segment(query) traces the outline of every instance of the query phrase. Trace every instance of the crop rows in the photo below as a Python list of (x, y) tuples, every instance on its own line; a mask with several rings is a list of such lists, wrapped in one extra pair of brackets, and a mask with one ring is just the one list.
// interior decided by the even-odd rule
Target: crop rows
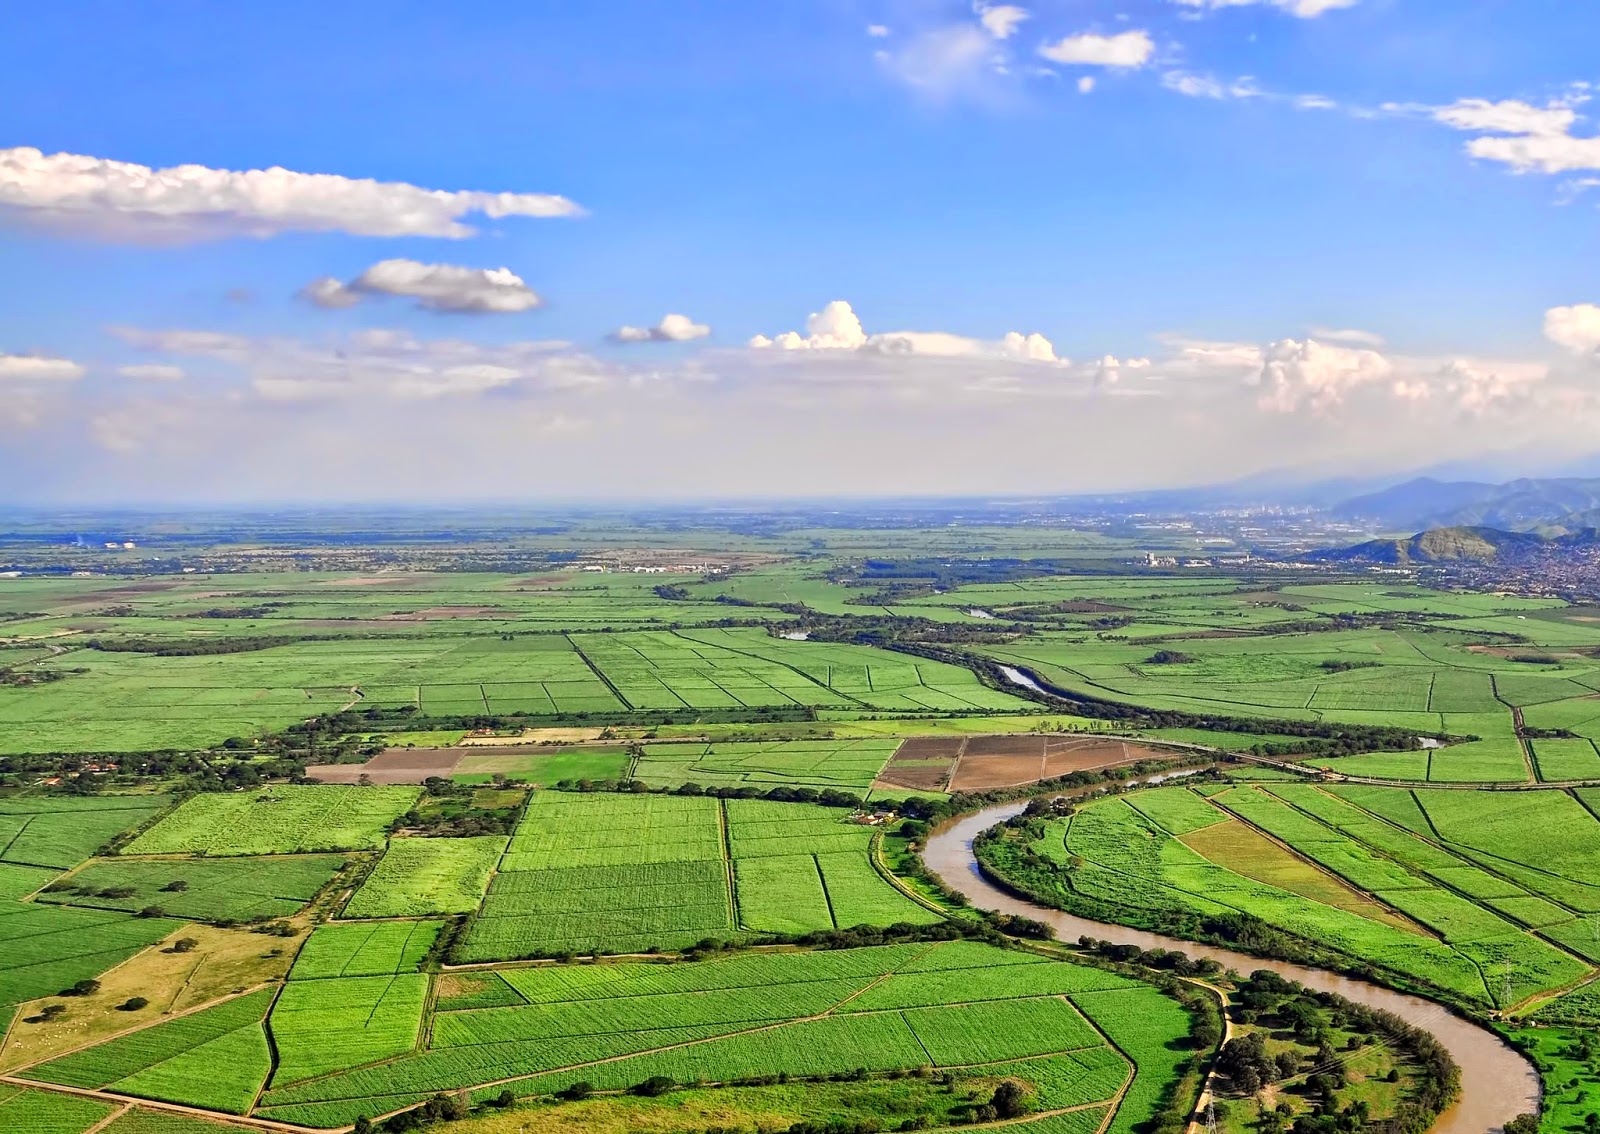
[(392, 839), (382, 859), (344, 909), (342, 916), (348, 918), (400, 917), (471, 912), (480, 904), (491, 874), (508, 841), (502, 836), (482, 836), (470, 838), (420, 838)]
[(215, 856), (280, 854), (329, 850), (373, 849), (383, 846), (383, 829), (412, 806), (420, 792), (408, 787), (313, 786), (276, 785), (246, 792), (197, 794), (136, 839), (126, 850), (131, 854), (199, 853)]
[(346, 863), (337, 854), (187, 860), (115, 858), (96, 861), (38, 896), (40, 901), (134, 912), (154, 908), (172, 916), (217, 921), (242, 921), (292, 916), (318, 893)]
[(273, 1084), (287, 1083), (402, 1054), (416, 1047), (428, 988), (428, 976), (419, 973), (388, 976), (350, 977), (288, 982), (271, 1014), (270, 1025), (279, 1060)]
[(416, 972), (432, 945), (442, 925), (439, 921), (332, 923), (315, 928), (302, 947), (289, 974), (291, 981), (341, 977), (390, 975)]

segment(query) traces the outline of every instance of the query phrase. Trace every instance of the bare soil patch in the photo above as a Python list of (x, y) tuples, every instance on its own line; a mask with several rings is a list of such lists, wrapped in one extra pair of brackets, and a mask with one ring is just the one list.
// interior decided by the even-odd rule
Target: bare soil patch
[(928, 791), (943, 791), (965, 741), (965, 737), (911, 737), (903, 741), (877, 778), (876, 787), (900, 787)]
[(441, 749), (389, 749), (362, 764), (307, 765), (306, 776), (323, 783), (355, 784), (365, 775), (373, 783), (382, 785), (419, 784), (431, 776), (447, 777), (452, 774), (465, 753), (459, 748)]
[(1160, 757), (1165, 754), (1155, 749), (1117, 739), (1103, 737), (1062, 739), (1056, 736), (971, 737), (950, 778), (948, 790), (955, 791), (1017, 786), (1066, 775), (1074, 772), (1093, 770)]

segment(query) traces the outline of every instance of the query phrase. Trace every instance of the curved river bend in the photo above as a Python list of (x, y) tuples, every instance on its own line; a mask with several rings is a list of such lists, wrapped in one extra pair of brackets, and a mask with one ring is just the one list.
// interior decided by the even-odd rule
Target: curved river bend
[(971, 847), (976, 834), (1023, 811), (1023, 803), (992, 807), (958, 821), (929, 837), (923, 858), (930, 869), (979, 908), (1026, 916), (1052, 925), (1060, 939), (1073, 942), (1082, 934), (1148, 948), (1178, 949), (1195, 958), (1209, 958), (1243, 973), (1266, 968), (1308, 987), (1339, 994), (1347, 999), (1392, 1013), (1432, 1033), (1451, 1053), (1463, 1072), (1461, 1098), (1433, 1127), (1435, 1134), (1481, 1134), (1502, 1128), (1506, 1121), (1522, 1113), (1537, 1112), (1540, 1087), (1534, 1067), (1493, 1033), (1458, 1017), (1433, 1002), (1314, 968), (1261, 958), (1157, 934), (1085, 919), (1014, 897), (981, 876)]

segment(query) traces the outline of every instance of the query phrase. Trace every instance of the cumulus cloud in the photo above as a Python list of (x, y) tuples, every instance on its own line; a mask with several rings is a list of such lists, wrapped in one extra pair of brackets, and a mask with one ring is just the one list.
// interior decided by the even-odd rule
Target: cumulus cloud
[(1041, 46), (1038, 50), (1040, 55), (1056, 63), (1099, 66), (1128, 69), (1141, 67), (1148, 62), (1154, 51), (1154, 44), (1149, 34), (1141, 29), (1108, 36), (1090, 33), (1069, 36)]
[(1006, 4), (990, 5), (976, 2), (974, 9), (984, 29), (995, 39), (1002, 40), (1010, 38), (1031, 14), (1025, 9), (1016, 5)]
[(48, 155), (28, 146), (0, 150), (0, 209), (24, 221), (50, 225), (81, 235), (108, 238), (204, 239), (237, 236), (266, 237), (288, 232), (337, 232), (366, 236), (414, 236), (460, 238), (475, 233), (463, 217), (568, 217), (582, 214), (581, 208), (566, 198), (550, 194), (436, 190), (405, 183), (296, 172), (277, 167), (236, 172), (192, 164), (159, 169), (133, 163), (66, 153)]
[(1455, 129), (1480, 135), (1467, 142), (1466, 151), (1473, 157), (1510, 166), (1517, 173), (1538, 172), (1549, 174), (1600, 169), (1600, 136), (1572, 134), (1578, 118), (1575, 106), (1586, 96), (1578, 95), (1537, 106), (1518, 100), (1463, 99), (1447, 106), (1428, 108), (1436, 121)]
[(1305, 408), (1316, 414), (1338, 407), (1353, 389), (1386, 380), (1393, 374), (1393, 367), (1388, 359), (1376, 351), (1321, 343), (1311, 339), (1301, 340), (1286, 339), (1270, 344), (1262, 354), (1262, 367), (1255, 382), (1262, 387), (1261, 407), (1281, 413), (1292, 413)]
[(185, 376), (185, 371), (179, 366), (164, 364), (132, 364), (119, 367), (116, 372), (121, 376), (139, 381), (158, 382), (170, 382), (181, 381)]
[(1299, 18), (1315, 18), (1329, 11), (1353, 7), (1361, 0), (1174, 0), (1178, 5), (1190, 8), (1212, 10), (1265, 4), (1285, 11)]
[(707, 337), (711, 331), (709, 325), (697, 323), (687, 316), (670, 312), (652, 327), (624, 325), (608, 336), (615, 342), (626, 344), (653, 342), (685, 342)]
[(1578, 304), (1552, 308), (1546, 312), (1544, 323), (1544, 334), (1551, 341), (1569, 350), (1580, 353), (1600, 352), (1600, 306), (1592, 304)]
[(1132, 357), (1120, 359), (1113, 355), (1107, 354), (1093, 362), (1094, 373), (1093, 382), (1096, 388), (1104, 389), (1118, 386), (1122, 380), (1124, 370), (1133, 371), (1145, 370), (1151, 366), (1151, 360), (1143, 357)]
[(407, 259), (390, 259), (373, 264), (347, 285), (329, 276), (311, 282), (300, 293), (304, 299), (324, 308), (348, 308), (371, 296), (387, 295), (415, 298), (421, 308), (450, 313), (521, 313), (542, 305), (542, 299), (518, 276), (506, 268), (482, 269), (446, 264), (426, 264)]
[(0, 381), (41, 382), (75, 381), (84, 375), (86, 368), (68, 359), (33, 354), (23, 355), (0, 353)]
[(983, 358), (1046, 363), (1063, 363), (1050, 340), (1038, 333), (1009, 332), (999, 340), (989, 341), (944, 332), (902, 331), (868, 334), (849, 302), (836, 299), (808, 317), (804, 334), (792, 330), (775, 336), (755, 335), (746, 345), (757, 350), (850, 352), (883, 356), (935, 358)]

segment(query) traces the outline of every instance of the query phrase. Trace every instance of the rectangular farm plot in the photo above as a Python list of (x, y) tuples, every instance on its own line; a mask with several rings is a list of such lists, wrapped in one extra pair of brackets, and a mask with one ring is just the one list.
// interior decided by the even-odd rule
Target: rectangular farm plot
[(279, 1058), (273, 1081), (276, 1086), (406, 1053), (417, 1045), (429, 981), (424, 973), (383, 976), (355, 977), (292, 981), (285, 985), (270, 1016), (270, 1027)]
[(431, 948), (443, 923), (439, 921), (384, 921), (380, 922), (337, 922), (315, 927), (301, 949), (289, 974), (289, 980), (302, 980), (415, 973)]
[(1600, 780), (1600, 756), (1591, 740), (1584, 739), (1537, 739), (1532, 742), (1535, 767), (1540, 780), (1547, 782), (1566, 782), (1584, 780)]
[(462, 948), (464, 960), (504, 959), (562, 952), (622, 951), (652, 947), (680, 948), (708, 936), (726, 935), (733, 927), (727, 864), (724, 857), (720, 807), (715, 799), (643, 795), (569, 795), (541, 791), (533, 796)]
[(375, 849), (383, 846), (385, 828), (414, 804), (420, 791), (410, 787), (321, 785), (313, 786), (276, 785), (239, 792), (201, 794), (192, 797), (126, 847), (129, 854), (197, 853), (218, 856), (288, 853), (333, 850)]
[(895, 751), (896, 740), (808, 740), (758, 743), (720, 742), (713, 744), (653, 744), (646, 746), (633, 776), (652, 786), (674, 786), (691, 782), (706, 786), (754, 786), (763, 788), (779, 784), (816, 788), (861, 791), (871, 786), (880, 769)]
[(61, 797), (32, 800), (0, 800), (0, 861), (39, 866), (69, 868), (90, 857), (113, 838), (148, 821), (172, 802), (168, 796), (112, 796), (79, 800)]
[(477, 908), (508, 841), (504, 836), (481, 836), (468, 838), (412, 838), (392, 840), (382, 859), (340, 915), (346, 918), (410, 917), (431, 914), (467, 913)]
[(221, 859), (148, 859), (120, 858), (97, 860), (73, 875), (45, 888), (38, 901), (128, 911), (160, 910), (164, 915), (208, 921), (255, 921), (292, 916), (308, 903), (347, 863), (340, 855), (284, 855)]

